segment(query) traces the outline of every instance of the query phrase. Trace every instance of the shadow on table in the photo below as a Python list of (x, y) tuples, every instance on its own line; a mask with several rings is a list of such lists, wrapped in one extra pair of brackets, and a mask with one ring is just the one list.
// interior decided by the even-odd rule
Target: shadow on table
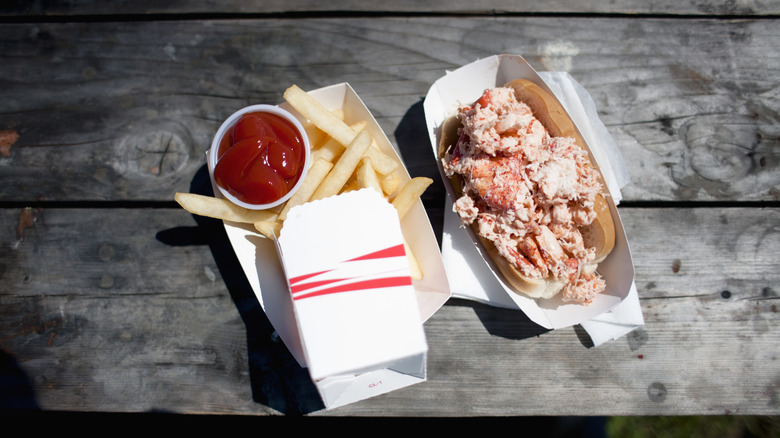
[(520, 340), (539, 336), (552, 330), (540, 326), (532, 321), (521, 311), (513, 309), (508, 309), (491, 306), (466, 299), (455, 298), (451, 298), (446, 305), (453, 306), (468, 307), (472, 309), (484, 327), (491, 335), (513, 340)]
[(0, 412), (9, 409), (38, 411), (39, 407), (36, 401), (32, 383), (29, 377), (19, 365), (13, 355), (0, 348)]
[(423, 101), (421, 100), (415, 104), (413, 104), (402, 118), (394, 133), (396, 143), (400, 154), (411, 177), (427, 177), (432, 179), (433, 183), (426, 190), (421, 197), (424, 206), (439, 244), (441, 247), (442, 238), (444, 205), (447, 192), (439, 172), (437, 162), (430, 145), (424, 116)]
[[(158, 234), (158, 239), (169, 244), (183, 244), (182, 239), (188, 239), (191, 243), (208, 244), (220, 273), (246, 327), (248, 358), (248, 362), (253, 399), (279, 412), (290, 415), (301, 415), (324, 409), (324, 405), (306, 369), (301, 367), (278, 336), (259, 303), (241, 267), (229, 240), (221, 220), (193, 215), (198, 225), (196, 232), (188, 231), (186, 238), (176, 237), (176, 230), (168, 230)], [(203, 166), (195, 175), (190, 188), (191, 193), (214, 196), (207, 168)]]

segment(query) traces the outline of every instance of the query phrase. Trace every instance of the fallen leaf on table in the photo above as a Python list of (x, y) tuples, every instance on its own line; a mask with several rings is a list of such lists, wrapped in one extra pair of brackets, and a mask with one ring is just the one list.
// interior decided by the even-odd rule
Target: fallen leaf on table
[(19, 134), (14, 130), (0, 130), (0, 154), (6, 157), (10, 157), (11, 146), (19, 139)]
[(19, 222), (17, 228), (17, 235), (18, 241), (22, 242), (23, 238), (24, 230), (33, 226), (35, 222), (36, 218), (35, 212), (30, 208), (24, 208), (19, 215)]

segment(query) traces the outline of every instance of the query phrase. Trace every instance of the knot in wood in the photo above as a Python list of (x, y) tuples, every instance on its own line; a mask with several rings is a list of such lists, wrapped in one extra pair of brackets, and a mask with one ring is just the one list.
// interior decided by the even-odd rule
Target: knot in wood
[(170, 120), (160, 120), (138, 127), (119, 142), (119, 152), (113, 166), (119, 173), (127, 177), (133, 176), (162, 178), (171, 177), (188, 168), (194, 153), (194, 147), (192, 138), (188, 129), (180, 123)]
[(780, 155), (777, 151), (776, 135), (767, 135), (767, 129), (760, 118), (734, 114), (718, 114), (694, 117), (680, 127), (679, 134), (685, 145), (680, 163), (673, 166), (672, 177), (681, 186), (688, 190), (701, 191), (717, 198), (730, 198), (752, 194), (774, 187), (780, 182), (780, 178), (776, 171), (780, 162)]

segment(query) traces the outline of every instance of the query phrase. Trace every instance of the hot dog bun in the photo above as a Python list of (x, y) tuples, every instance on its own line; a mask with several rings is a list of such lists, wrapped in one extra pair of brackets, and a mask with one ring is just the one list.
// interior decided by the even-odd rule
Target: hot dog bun
[[(529, 80), (519, 79), (507, 83), (505, 87), (512, 88), (518, 100), (526, 103), (552, 137), (572, 137), (580, 148), (589, 152), (587, 145), (565, 110), (557, 100), (536, 84)], [(492, 242), (479, 235), (477, 222), (473, 221), (471, 226), (494, 267), (498, 269), (510, 289), (533, 298), (547, 299), (557, 295), (566, 285), (566, 281), (549, 277), (545, 278), (537, 278), (525, 276), (500, 254)], [(602, 262), (613, 250), (615, 243), (615, 225), (606, 199), (602, 193), (595, 198), (596, 219), (589, 225), (579, 228), (586, 246), (595, 248), (595, 259), (582, 269), (586, 272), (595, 272), (598, 263)], [(461, 122), (458, 116), (452, 116), (443, 123), (438, 151), (439, 158), (443, 158), (449, 149), (458, 142)], [(462, 182), (459, 175), (454, 175), (448, 178), (458, 198), (462, 194)], [(591, 165), (596, 168), (591, 155)]]

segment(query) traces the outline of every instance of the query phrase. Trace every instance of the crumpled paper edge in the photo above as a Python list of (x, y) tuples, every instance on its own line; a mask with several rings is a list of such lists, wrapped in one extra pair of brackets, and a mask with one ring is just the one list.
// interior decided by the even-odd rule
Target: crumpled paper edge
[[(573, 78), (566, 72), (538, 72), (540, 76), (559, 99), (571, 117), (578, 121), (587, 121), (587, 123), (577, 123), (578, 128), (590, 144), (597, 143), (597, 147), (593, 148), (594, 157), (601, 168), (603, 174), (612, 175), (612, 178), (605, 178), (608, 189), (616, 205), (622, 200), (621, 189), (631, 180), (617, 145), (598, 116), (597, 108), (590, 94)], [(622, 302), (612, 309), (580, 324), (590, 337), (594, 347), (609, 341), (617, 339), (645, 324), (635, 283), (632, 282), (629, 292)], [(565, 99), (561, 97), (576, 95), (579, 99)]]

